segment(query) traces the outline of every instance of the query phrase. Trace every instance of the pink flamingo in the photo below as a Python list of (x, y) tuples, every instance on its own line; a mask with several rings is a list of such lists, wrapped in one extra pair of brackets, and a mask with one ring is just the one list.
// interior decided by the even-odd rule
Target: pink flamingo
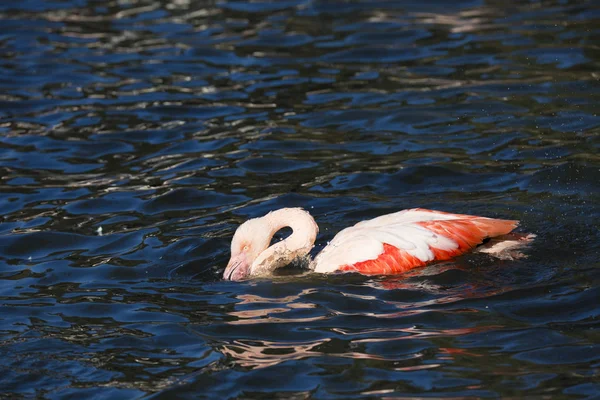
[[(432, 262), (448, 260), (465, 253), (480, 244), (486, 239), (508, 234), (518, 225), (518, 221), (449, 213), (419, 208), (384, 215), (370, 220), (360, 222), (339, 232), (308, 266), (316, 273), (357, 272), (368, 275), (398, 274)], [(302, 208), (283, 208), (269, 213), (262, 217), (248, 220), (236, 230), (231, 243), (231, 257), (223, 275), (225, 279), (236, 280), (270, 275), (275, 269), (290, 264), (294, 259), (306, 257), (312, 248), (318, 232), (318, 227), (312, 216)], [(484, 251), (494, 253), (516, 247), (531, 240), (535, 235), (521, 235), (518, 240), (505, 240)], [(285, 239), (270, 246), (273, 234), (285, 227), (290, 227), (293, 233)]]

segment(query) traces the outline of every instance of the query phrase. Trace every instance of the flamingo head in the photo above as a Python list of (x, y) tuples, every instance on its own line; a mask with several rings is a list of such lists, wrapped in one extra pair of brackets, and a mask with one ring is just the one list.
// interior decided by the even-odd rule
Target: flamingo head
[(259, 255), (269, 247), (272, 235), (268, 225), (260, 218), (255, 218), (247, 221), (238, 227), (233, 237), (231, 244), (231, 256), (223, 275), (225, 279), (237, 281), (244, 279), (251, 275), (252, 265)]
[[(287, 265), (295, 259), (307, 256), (314, 243), (319, 228), (308, 212), (299, 208), (283, 208), (269, 213), (263, 217), (251, 219), (239, 226), (234, 235), (231, 244), (231, 257), (223, 275), (224, 279), (233, 280), (241, 280), (251, 276), (269, 276), (275, 269)], [(285, 227), (292, 227), (292, 235), (270, 246), (271, 240), (276, 232)]]

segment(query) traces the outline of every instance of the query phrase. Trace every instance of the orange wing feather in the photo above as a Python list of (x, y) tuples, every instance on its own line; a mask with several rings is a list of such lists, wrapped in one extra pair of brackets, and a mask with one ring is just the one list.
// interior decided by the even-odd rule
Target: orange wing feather
[(366, 275), (395, 274), (405, 272), (416, 267), (423, 266), (426, 264), (417, 257), (413, 256), (404, 250), (395, 247), (384, 242), (384, 252), (375, 259), (359, 262), (352, 265), (346, 265), (339, 268), (340, 271), (353, 272), (358, 272)]
[[(444, 250), (429, 246), (435, 258), (429, 262), (447, 260), (465, 253), (481, 243), (485, 238), (508, 234), (518, 225), (518, 221), (485, 218), (465, 215), (464, 218), (449, 220), (435, 220), (415, 222), (417, 224), (439, 235), (443, 236), (456, 242), (458, 247), (452, 250)], [(390, 274), (397, 274), (428, 264), (422, 260), (397, 247), (384, 243), (384, 251), (376, 259), (368, 260), (340, 267), (340, 271), (355, 271), (367, 275)]]

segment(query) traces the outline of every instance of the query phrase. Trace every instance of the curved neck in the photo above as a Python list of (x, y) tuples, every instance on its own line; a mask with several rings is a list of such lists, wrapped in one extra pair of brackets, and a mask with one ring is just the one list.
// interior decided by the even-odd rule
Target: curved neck
[(313, 247), (318, 231), (318, 227), (315, 221), (308, 212), (300, 208), (284, 208), (270, 213), (263, 217), (270, 240), (276, 232), (285, 227), (290, 227), (293, 231), (291, 235), (285, 239), (269, 247), (261, 253), (258, 256), (252, 264), (250, 274), (254, 276), (261, 276), (268, 275), (278, 268), (287, 265), (295, 259), (306, 256)]

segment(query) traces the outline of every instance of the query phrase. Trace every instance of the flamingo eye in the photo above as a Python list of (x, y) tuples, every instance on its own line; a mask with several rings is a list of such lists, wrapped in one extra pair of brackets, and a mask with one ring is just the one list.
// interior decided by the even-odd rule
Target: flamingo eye
[(250, 250), (249, 249), (250, 246), (249, 245), (245, 245), (243, 248), (244, 251)]

